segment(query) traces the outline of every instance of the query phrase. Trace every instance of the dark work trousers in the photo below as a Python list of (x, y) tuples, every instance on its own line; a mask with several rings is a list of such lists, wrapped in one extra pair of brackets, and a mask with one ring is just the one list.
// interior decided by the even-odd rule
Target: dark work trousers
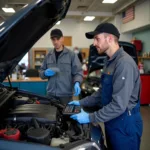
[[(111, 120), (107, 122), (105, 122), (105, 128), (106, 138), (108, 150), (140, 150), (140, 145), (143, 128), (143, 124), (140, 112), (140, 102), (138, 101), (137, 105), (131, 110), (129, 112), (128, 108), (123, 114), (118, 117)], [(102, 101), (103, 106), (105, 106), (111, 102), (112, 100), (113, 85), (112, 84), (112, 75), (104, 74), (103, 74), (101, 78), (102, 90)]]

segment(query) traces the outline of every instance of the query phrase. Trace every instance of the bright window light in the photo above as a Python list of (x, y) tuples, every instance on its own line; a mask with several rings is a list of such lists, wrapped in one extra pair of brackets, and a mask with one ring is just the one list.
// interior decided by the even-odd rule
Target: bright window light
[(12, 8), (7, 8), (3, 7), (2, 10), (7, 13), (15, 13), (15, 10)]
[(84, 21), (93, 21), (95, 18), (95, 16), (86, 16), (84, 19)]
[(59, 21), (55, 24), (58, 25), (62, 22), (60, 21)]
[(20, 66), (23, 62), (27, 67), (28, 65), (28, 54), (27, 52), (21, 60), (20, 60), (19, 64)]
[(103, 3), (112, 3), (112, 4), (118, 1), (116, 0), (103, 0), (102, 4)]

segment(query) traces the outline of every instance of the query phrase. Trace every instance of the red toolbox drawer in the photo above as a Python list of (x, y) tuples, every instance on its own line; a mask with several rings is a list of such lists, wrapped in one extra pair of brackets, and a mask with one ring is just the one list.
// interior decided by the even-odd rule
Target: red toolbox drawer
[(150, 75), (144, 75), (144, 74), (140, 76), (141, 78), (141, 91), (140, 100), (141, 104), (150, 104)]

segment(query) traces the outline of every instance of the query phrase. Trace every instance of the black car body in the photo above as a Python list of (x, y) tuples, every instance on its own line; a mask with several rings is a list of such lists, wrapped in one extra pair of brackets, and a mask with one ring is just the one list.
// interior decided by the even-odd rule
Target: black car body
[(68, 10), (71, 0), (34, 0), (33, 2), (22, 9), (0, 25), (0, 94), (0, 149), (11, 150), (34, 150), (32, 149), (41, 150), (54, 150), (63, 149), (70, 150), (68, 149), (77, 150), (83, 149), (87, 150), (91, 149), (96, 150), (102, 150), (104, 145), (103, 144), (103, 137), (100, 126), (86, 125), (80, 125), (75, 121), (72, 120), (68, 117), (63, 115), (62, 110), (63, 112), (64, 107), (57, 102), (57, 100), (50, 99), (17, 89), (18, 88), (12, 88), (10, 82), (10, 87), (5, 87), (2, 83), (7, 76), (12, 73), (13, 70), (22, 58), (30, 49), (36, 41), (54, 25), (56, 24), (56, 22), (64, 18)]
[[(97, 48), (92, 45), (91, 44), (90, 48), (88, 64), (88, 74), (87, 78), (83, 81), (81, 88), (81, 93), (80, 98), (85, 98), (83, 97), (89, 96), (93, 93), (99, 89), (101, 73), (100, 70), (103, 69), (104, 63), (107, 58), (106, 54), (103, 54), (99, 55), (96, 49)], [(136, 64), (138, 64), (138, 60), (137, 56), (136, 49), (135, 45), (132, 44), (128, 42), (119, 41), (119, 46), (122, 47), (123, 47), (124, 51), (126, 51), (134, 60)], [(95, 74), (93, 76), (93, 72), (95, 73), (95, 71), (98, 71), (98, 74)]]

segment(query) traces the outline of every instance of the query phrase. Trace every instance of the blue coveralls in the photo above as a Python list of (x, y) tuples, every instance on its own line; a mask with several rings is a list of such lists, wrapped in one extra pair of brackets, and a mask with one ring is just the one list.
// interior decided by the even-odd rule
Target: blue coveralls
[(140, 150), (140, 141), (142, 134), (143, 123), (141, 118), (140, 111), (139, 92), (140, 94), (140, 74), (136, 64), (131, 56), (130, 56), (124, 51), (122, 47), (109, 59), (107, 59), (103, 70), (103, 74), (101, 78), (100, 88), (94, 93), (90, 96), (85, 97), (84, 99), (80, 100), (80, 105), (86, 107), (91, 107), (101, 105), (101, 107), (99, 110), (89, 114), (90, 123), (91, 122), (95, 123), (104, 122), (107, 142), (108, 148), (112, 150)]
[[(142, 133), (142, 129), (143, 129), (142, 125), (142, 121), (140, 113), (140, 103), (138, 99), (137, 105), (130, 111), (126, 110), (123, 114), (118, 117), (107, 122), (105, 122), (105, 129), (107, 145), (109, 150), (139, 150), (140, 148), (140, 141)], [(105, 106), (111, 102), (112, 100), (113, 85), (112, 84), (113, 75), (103, 74), (101, 78), (102, 90), (102, 97), (101, 101), (103, 105), (104, 106)]]

